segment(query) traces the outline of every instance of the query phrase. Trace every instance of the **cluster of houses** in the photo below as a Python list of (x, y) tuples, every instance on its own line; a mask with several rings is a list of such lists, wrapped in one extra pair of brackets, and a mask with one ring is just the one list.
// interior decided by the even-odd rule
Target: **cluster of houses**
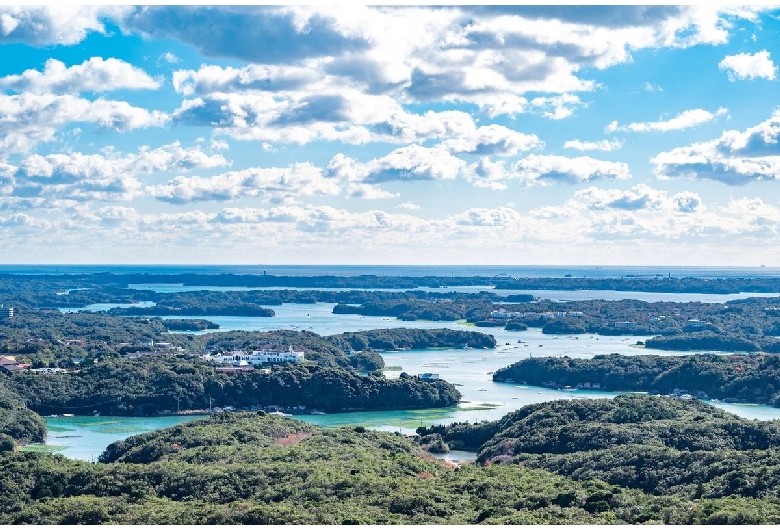
[[(201, 356), (201, 358), (218, 364), (227, 365), (217, 367), (216, 372), (232, 375), (242, 372), (255, 371), (256, 367), (267, 364), (278, 363), (299, 363), (305, 361), (305, 354), (301, 351), (294, 351), (292, 346), (287, 350), (267, 350), (265, 349), (248, 352), (241, 350), (230, 351), (226, 353), (208, 354)], [(271, 370), (267, 369), (260, 369), (258, 373), (269, 373)]]
[(550, 318), (564, 318), (570, 316), (583, 316), (583, 311), (558, 311), (536, 312), (507, 311), (502, 309), (500, 310), (492, 311), (490, 315), (493, 318), (501, 319), (520, 318), (537, 318), (541, 317)]
[(15, 356), (2, 355), (0, 358), (0, 372), (8, 373), (12, 373), (24, 370), (31, 369), (32, 365), (28, 363), (20, 363), (17, 361)]
[(0, 304), (0, 319), (6, 318), (10, 318), (14, 317), (15, 311), (13, 307), (4, 307), (4, 306)]

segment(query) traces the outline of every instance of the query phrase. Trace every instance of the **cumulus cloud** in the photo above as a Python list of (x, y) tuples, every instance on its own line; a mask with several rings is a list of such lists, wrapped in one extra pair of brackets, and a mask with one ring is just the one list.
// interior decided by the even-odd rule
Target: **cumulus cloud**
[(414, 203), (408, 201), (403, 203), (396, 205), (396, 208), (410, 210), (419, 210), (420, 206)]
[(701, 142), (660, 153), (650, 161), (655, 164), (655, 173), (660, 178), (669, 178), (683, 176), (714, 180), (731, 185), (742, 185), (759, 180), (776, 180), (780, 172), (780, 110), (776, 110), (769, 119), (744, 131), (730, 130), (723, 133), (720, 138), (706, 142)]
[(170, 64), (176, 64), (182, 61), (180, 58), (171, 52), (162, 53), (158, 59), (158, 64), (164, 62)]
[(603, 210), (612, 209), (632, 211), (647, 210), (658, 210), (675, 211), (690, 213), (702, 208), (702, 201), (698, 194), (686, 191), (671, 195), (667, 191), (654, 189), (644, 184), (639, 184), (626, 190), (614, 189), (603, 189), (592, 187), (575, 192), (575, 200), (584, 204), (588, 210)]
[(585, 156), (572, 158), (554, 155), (530, 155), (511, 164), (507, 164), (500, 162), (493, 162), (486, 158), (482, 159), (469, 167), (470, 173), (469, 178), (475, 185), (499, 190), (506, 189), (508, 181), (515, 180), (522, 185), (561, 183), (570, 184), (579, 184), (604, 179), (627, 179), (631, 177), (628, 165), (621, 162), (604, 161)]
[(47, 59), (43, 71), (27, 70), (19, 75), (12, 75), (0, 78), (0, 87), (18, 92), (30, 92), (38, 94), (53, 93), (64, 93), (75, 94), (86, 91), (105, 92), (120, 89), (158, 89), (161, 83), (153, 79), (142, 70), (124, 61), (113, 58), (105, 59), (98, 57), (93, 57), (81, 64), (68, 67), (63, 63), (55, 59)]
[(575, 149), (581, 151), (591, 150), (602, 151), (611, 151), (619, 149), (623, 146), (623, 142), (617, 139), (596, 141), (583, 141), (577, 139), (564, 142), (564, 148)]
[(753, 80), (757, 78), (762, 78), (770, 80), (775, 80), (777, 73), (777, 68), (772, 61), (768, 51), (763, 50), (754, 54), (742, 53), (730, 56), (726, 56), (718, 65), (721, 70), (726, 70), (730, 81), (743, 80)]
[[(147, 6), (143, 7), (25, 7), (5, 7), (0, 14), (0, 40), (31, 43), (36, 45), (75, 44), (91, 32), (105, 32), (104, 19), (118, 25), (123, 31), (158, 38), (172, 38), (193, 46), (205, 56), (242, 60), (254, 64), (238, 76), (235, 68), (219, 76), (180, 74), (178, 80), (181, 90), (206, 95), (206, 91), (228, 91), (239, 89), (284, 91), (302, 90), (295, 101), (322, 94), (318, 88), (325, 82), (335, 89), (353, 87), (364, 94), (389, 94), (406, 101), (446, 101), (474, 103), (491, 116), (536, 110), (553, 119), (567, 118), (580, 103), (576, 92), (594, 90), (597, 85), (580, 74), (588, 68), (604, 68), (631, 61), (631, 52), (647, 49), (726, 43), (734, 19), (755, 20), (758, 8), (732, 8), (695, 6), (638, 8), (585, 6), (579, 8), (489, 9), (477, 6), (428, 7), (318, 6)], [(529, 103), (523, 95), (534, 93), (536, 97)]]
[(73, 45), (79, 43), (91, 32), (105, 33), (104, 19), (111, 18), (117, 20), (122, 18), (128, 8), (117, 6), (93, 6), (51, 5), (49, 6), (0, 6), (0, 43), (20, 42), (36, 46), (65, 45)]
[(101, 98), (93, 101), (69, 95), (34, 94), (25, 93), (17, 95), (0, 95), (0, 152), (23, 153), (28, 151), (38, 143), (50, 141), (58, 129), (72, 123), (92, 123), (104, 128), (123, 132), (141, 128), (162, 126), (168, 121), (167, 115), (161, 112), (132, 106), (126, 102), (105, 100)]
[(254, 64), (239, 68), (227, 67), (223, 68), (215, 65), (204, 65), (198, 70), (178, 70), (173, 73), (173, 85), (176, 91), (188, 96), (241, 91), (259, 91), (272, 92), (297, 90), (316, 83), (322, 79), (313, 68), (294, 66), (260, 65)]
[(342, 154), (335, 155), (329, 163), (327, 170), (329, 176), (349, 181), (356, 181), (374, 184), (393, 181), (435, 180), (454, 179), (462, 175), (467, 166), (466, 162), (452, 155), (446, 150), (439, 148), (428, 148), (417, 145), (412, 145), (395, 150), (383, 157), (372, 160), (366, 163), (361, 163)]
[(514, 156), (520, 152), (544, 147), (544, 143), (534, 134), (524, 134), (500, 125), (492, 124), (471, 130), (468, 134), (442, 142), (439, 146), (453, 153), (464, 153), (482, 155)]
[(582, 104), (581, 100), (578, 96), (570, 94), (562, 94), (564, 95), (551, 97), (536, 97), (531, 100), (531, 105), (542, 110), (542, 115), (553, 120), (559, 120), (571, 117), (574, 113), (574, 109)]
[[(445, 8), (352, 6), (348, 7), (291, 6), (287, 7), (251, 7), (155, 6), (138, 8), (121, 22), (125, 29), (162, 37), (173, 37), (192, 44), (206, 55), (234, 58), (254, 63), (242, 69), (205, 66), (198, 71), (184, 69), (174, 75), (174, 84), (183, 94), (204, 96), (239, 90), (274, 91), (288, 97), (290, 91), (300, 92), (293, 100), (351, 87), (367, 95), (391, 95), (406, 101), (446, 101), (474, 103), (490, 116), (534, 111), (552, 119), (566, 119), (582, 103), (576, 93), (597, 89), (595, 82), (579, 77), (586, 67), (604, 68), (631, 61), (631, 51), (669, 46), (684, 47), (705, 43), (720, 44), (727, 41), (732, 18), (755, 19), (755, 9), (689, 7), (646, 10), (645, 17), (628, 17), (634, 22), (617, 25), (606, 22), (618, 18), (619, 8), (591, 6), (568, 10), (564, 17), (559, 10), (494, 10), (463, 6)], [(529, 102), (524, 94), (538, 94)]]
[(175, 122), (187, 125), (205, 125), (213, 127), (220, 133), (239, 139), (304, 144), (317, 140), (336, 141), (359, 145), (371, 142), (412, 143), (435, 139), (470, 137), (477, 143), (480, 135), (493, 135), (496, 142), (502, 141), (498, 136), (502, 131), (506, 134), (507, 149), (511, 150), (528, 140), (503, 128), (482, 129), (479, 133), (471, 115), (462, 111), (430, 111), (420, 114), (407, 111), (400, 102), (391, 97), (361, 94), (353, 89), (345, 89), (336, 94), (323, 91), (315, 96), (293, 96), (285, 97), (262, 91), (253, 91), (233, 93), (217, 93), (185, 100), (172, 116)]
[(686, 110), (671, 119), (652, 122), (636, 122), (620, 126), (617, 121), (611, 122), (606, 128), (607, 132), (623, 131), (640, 132), (666, 132), (676, 130), (682, 130), (690, 128), (713, 121), (717, 118), (728, 114), (728, 109), (721, 107), (714, 113), (701, 109)]
[(147, 192), (158, 200), (178, 204), (202, 201), (227, 201), (245, 197), (259, 197), (264, 200), (277, 202), (294, 199), (299, 196), (328, 195), (336, 195), (341, 191), (337, 182), (324, 176), (320, 169), (308, 163), (297, 163), (285, 168), (250, 168), (243, 170), (233, 171), (210, 177), (194, 176), (190, 177), (178, 176), (164, 184), (147, 187)]
[(335, 56), (350, 51), (365, 49), (369, 46), (365, 39), (345, 35), (325, 9), (307, 16), (303, 12), (268, 6), (149, 6), (136, 8), (122, 19), (123, 27), (160, 38), (173, 38), (193, 46), (203, 54), (210, 56), (237, 58), (251, 62), (268, 64), (291, 63), (311, 57)]
[(34, 197), (48, 200), (98, 200), (109, 201), (134, 199), (142, 194), (142, 184), (138, 176), (144, 174), (163, 173), (173, 171), (185, 171), (198, 168), (211, 168), (228, 165), (228, 161), (220, 155), (209, 155), (197, 148), (183, 148), (178, 142), (156, 148), (141, 147), (137, 153), (124, 155), (107, 149), (105, 154), (54, 153), (43, 156), (35, 154), (22, 158), (17, 167), (9, 166), (4, 171), (11, 176), (6, 195)]

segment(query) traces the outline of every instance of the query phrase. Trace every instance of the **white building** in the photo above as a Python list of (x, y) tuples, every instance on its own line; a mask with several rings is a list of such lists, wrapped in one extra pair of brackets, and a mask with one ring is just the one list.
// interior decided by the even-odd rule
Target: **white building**
[(213, 362), (224, 364), (236, 364), (234, 365), (248, 364), (254, 366), (271, 363), (291, 362), (296, 363), (302, 362), (305, 358), (304, 352), (300, 351), (294, 351), (291, 346), (288, 351), (264, 350), (257, 350), (249, 352), (239, 350), (233, 351), (220, 355), (207, 355), (202, 357)]

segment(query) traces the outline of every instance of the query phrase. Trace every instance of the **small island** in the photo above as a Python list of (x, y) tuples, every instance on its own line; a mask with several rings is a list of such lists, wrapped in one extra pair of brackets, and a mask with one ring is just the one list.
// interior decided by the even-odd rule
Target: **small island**
[(634, 356), (612, 355), (598, 355), (590, 359), (556, 358), (528, 358), (496, 371), (492, 379), (497, 382), (523, 382), (530, 385), (560, 388), (564, 387), (616, 391), (647, 392), (655, 394), (673, 395), (780, 406), (780, 357), (773, 355), (725, 355), (703, 354), (679, 356), (640, 355)]

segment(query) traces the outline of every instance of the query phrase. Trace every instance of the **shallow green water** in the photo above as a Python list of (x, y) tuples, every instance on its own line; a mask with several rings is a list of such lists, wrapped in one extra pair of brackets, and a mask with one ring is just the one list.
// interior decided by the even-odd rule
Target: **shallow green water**
[[(358, 315), (335, 315), (331, 312), (334, 304), (287, 304), (274, 308), (277, 316), (272, 318), (250, 317), (204, 317), (221, 325), (221, 331), (234, 330), (267, 331), (277, 329), (309, 330), (322, 335), (330, 335), (350, 331), (399, 327), (477, 330), (494, 335), (498, 343), (496, 349), (446, 349), (387, 352), (383, 354), (386, 365), (396, 370), (384, 370), (385, 377), (396, 377), (403, 371), (412, 374), (431, 372), (456, 385), (463, 396), (460, 406), (443, 409), (371, 412), (296, 416), (302, 420), (328, 427), (358, 424), (375, 429), (398, 431), (410, 435), (421, 425), (469, 421), (495, 420), (525, 405), (559, 399), (585, 399), (614, 397), (617, 393), (586, 390), (561, 391), (518, 384), (493, 383), (492, 372), (528, 357), (568, 356), (575, 358), (590, 358), (598, 354), (619, 353), (625, 355), (687, 355), (691, 352), (665, 352), (637, 347), (636, 343), (648, 337), (641, 336), (545, 335), (535, 328), (520, 332), (509, 332), (499, 328), (476, 328), (461, 322), (453, 323), (423, 321), (405, 322), (385, 317), (366, 317)], [(150, 418), (84, 417), (47, 419), (49, 433), (47, 444), (69, 446), (59, 452), (73, 458), (95, 461), (109, 443), (133, 435), (171, 426), (196, 418), (178, 416)], [(752, 405), (712, 403), (730, 412), (746, 418), (767, 420), (780, 418), (780, 408)], [(215, 401), (214, 406), (225, 405)]]
[(205, 417), (206, 416), (178, 416), (146, 418), (76, 416), (68, 417), (45, 418), (49, 430), (46, 442), (47, 446), (63, 446), (57, 453), (73, 458), (89, 461), (96, 461), (105, 448), (111, 443), (135, 435), (180, 424), (184, 422)]

